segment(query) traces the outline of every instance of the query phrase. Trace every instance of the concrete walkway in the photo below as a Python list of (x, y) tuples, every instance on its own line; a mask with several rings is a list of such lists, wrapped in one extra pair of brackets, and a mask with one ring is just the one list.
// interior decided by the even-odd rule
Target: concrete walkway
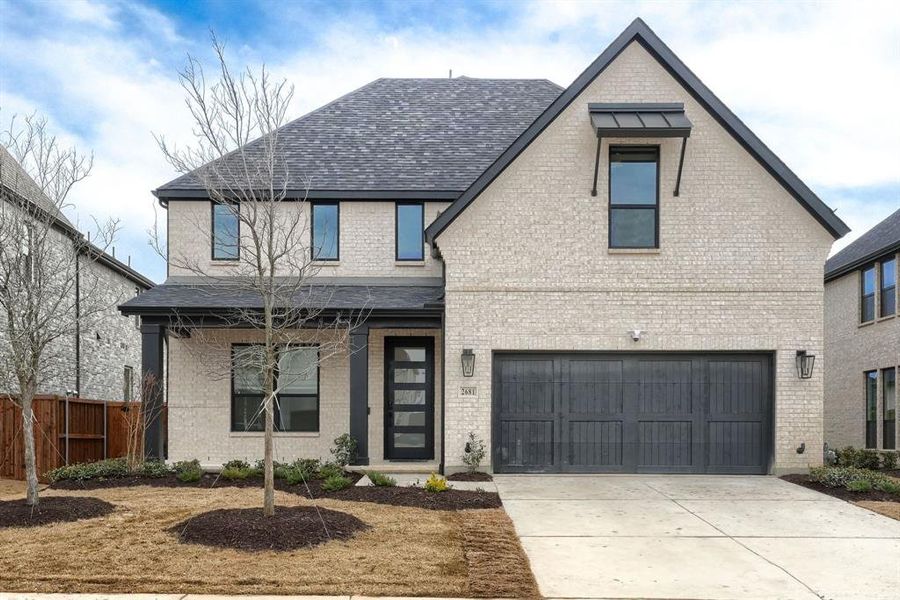
[(495, 476), (498, 490), (519, 534), (543, 595), (550, 598), (794, 599), (898, 599), (900, 593), (900, 522), (770, 476), (646, 476)]

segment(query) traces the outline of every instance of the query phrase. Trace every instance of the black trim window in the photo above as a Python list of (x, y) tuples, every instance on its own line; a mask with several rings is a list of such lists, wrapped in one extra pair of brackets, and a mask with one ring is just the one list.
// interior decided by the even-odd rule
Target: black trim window
[(312, 221), (311, 232), (313, 260), (326, 261), (339, 261), (340, 225), (339, 227), (340, 216), (339, 203), (317, 203), (312, 203)]
[(865, 438), (866, 448), (873, 449), (877, 447), (877, 371), (869, 371), (864, 373), (865, 381), (866, 423)]
[(134, 379), (133, 374), (134, 376), (133, 366), (124, 365), (123, 382), (123, 401), (129, 402), (134, 400), (134, 391), (133, 387)]
[(875, 265), (861, 271), (861, 283), (860, 318), (863, 323), (874, 320), (875, 316), (875, 298), (876, 276)]
[(896, 314), (896, 259), (891, 259), (880, 263), (880, 317), (886, 317)]
[(237, 260), (239, 256), (239, 245), (240, 225), (235, 206), (214, 202), (211, 209), (212, 255), (212, 260)]
[(659, 210), (659, 147), (638, 147), (610, 147), (609, 184), (609, 248), (658, 248)]
[(395, 249), (397, 261), (424, 261), (424, 203), (417, 203), (397, 202), (395, 212)]
[(896, 404), (897, 400), (896, 381), (896, 368), (888, 368), (882, 370), (882, 390), (883, 412), (883, 449), (888, 450), (892, 450), (896, 449)]
[[(319, 357), (317, 345), (293, 346), (279, 350), (275, 379), (276, 396), (275, 409), (275, 430), (290, 432), (317, 432), (319, 428)], [(232, 345), (232, 377), (231, 430), (237, 432), (264, 430), (263, 402), (264, 398), (264, 375), (261, 367), (264, 345)]]

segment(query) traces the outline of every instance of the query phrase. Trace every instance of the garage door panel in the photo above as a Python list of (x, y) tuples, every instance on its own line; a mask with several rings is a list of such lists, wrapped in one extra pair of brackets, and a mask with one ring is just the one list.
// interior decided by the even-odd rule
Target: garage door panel
[(638, 425), (638, 436), (639, 450), (638, 467), (691, 467), (693, 463), (693, 423), (689, 421), (641, 421)]
[(623, 450), (623, 433), (621, 421), (568, 421), (568, 465), (574, 467), (618, 467), (622, 466)]
[(673, 413), (688, 414), (692, 413), (692, 361), (657, 360), (659, 361), (642, 360), (639, 364), (639, 387), (640, 407), (641, 413), (648, 413), (669, 414)]
[(631, 354), (602, 353), (498, 354), (494, 357), (494, 467), (501, 472), (636, 472), (767, 473), (772, 447), (771, 356), (760, 354)]

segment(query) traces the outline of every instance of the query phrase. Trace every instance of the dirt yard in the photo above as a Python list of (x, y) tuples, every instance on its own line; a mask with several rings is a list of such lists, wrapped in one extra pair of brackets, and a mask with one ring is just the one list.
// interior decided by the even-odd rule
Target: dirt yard
[[(93, 496), (116, 505), (110, 515), (88, 520), (31, 527), (0, 529), (0, 589), (11, 591), (54, 592), (153, 592), (162, 593), (360, 595), (509, 597), (526, 598), (539, 596), (534, 579), (511, 523), (502, 508), (452, 512), (329, 499), (316, 501), (320, 507), (351, 514), (370, 526), (347, 541), (331, 541), (317, 547), (283, 552), (249, 552), (180, 543), (168, 529), (192, 516), (215, 509), (258, 507), (261, 501), (260, 488), (173, 489), (140, 486), (80, 491), (45, 490), (44, 496), (59, 495)], [(311, 506), (313, 502), (293, 494), (276, 492), (276, 502), (282, 506)], [(22, 492), (0, 486), (0, 493), (7, 499)]]

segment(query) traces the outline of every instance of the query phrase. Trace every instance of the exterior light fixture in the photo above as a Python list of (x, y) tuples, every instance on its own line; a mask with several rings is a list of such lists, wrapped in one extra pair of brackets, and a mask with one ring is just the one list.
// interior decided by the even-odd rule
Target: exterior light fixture
[(796, 353), (796, 365), (799, 378), (804, 379), (809, 379), (812, 377), (816, 355), (809, 354), (804, 350), (798, 350)]
[(475, 355), (471, 348), (467, 348), (462, 351), (461, 358), (463, 377), (471, 377), (474, 375)]

